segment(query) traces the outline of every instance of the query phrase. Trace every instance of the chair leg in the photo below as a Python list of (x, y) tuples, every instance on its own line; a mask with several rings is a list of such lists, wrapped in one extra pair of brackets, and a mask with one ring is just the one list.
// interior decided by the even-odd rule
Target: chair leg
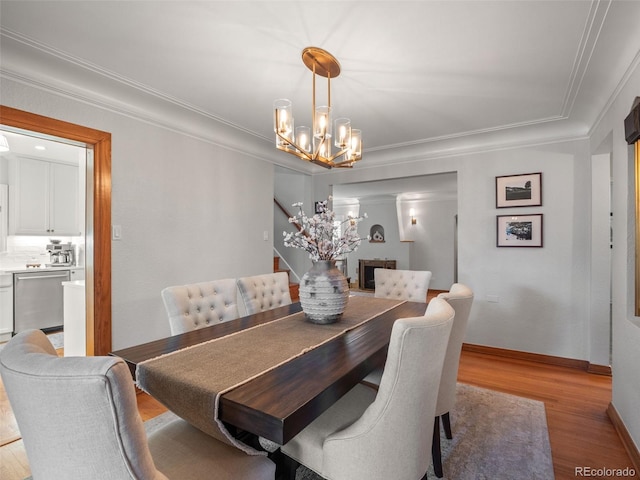
[(452, 433), (450, 421), (450, 417), (449, 412), (446, 412), (442, 417), (442, 422), (445, 433), (447, 439), (452, 439)]
[(283, 453), (281, 453), (280, 464), (281, 467), (280, 472), (277, 472), (276, 477), (280, 480), (295, 480), (297, 470), (300, 465), (297, 461), (289, 457)]
[(440, 417), (436, 416), (434, 422), (433, 432), (432, 449), (432, 459), (434, 470), (435, 475), (439, 478), (443, 478), (443, 472), (441, 456), (440, 435), (440, 424), (439, 419)]

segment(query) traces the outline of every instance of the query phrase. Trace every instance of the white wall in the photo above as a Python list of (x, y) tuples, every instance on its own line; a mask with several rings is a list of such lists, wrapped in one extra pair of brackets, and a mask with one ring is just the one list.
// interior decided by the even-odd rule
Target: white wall
[[(360, 202), (359, 215), (367, 214), (367, 218), (363, 219), (358, 225), (358, 232), (362, 238), (362, 242), (356, 251), (348, 255), (348, 268), (352, 283), (356, 282), (358, 278), (359, 259), (383, 259), (396, 260), (396, 269), (409, 269), (409, 252), (410, 244), (400, 242), (395, 198), (391, 197), (385, 200), (364, 199)], [(366, 238), (370, 233), (371, 227), (376, 224), (384, 227), (385, 239), (384, 243), (371, 242)]]
[(1, 87), (2, 104), (12, 107), (105, 131), (112, 133), (112, 223), (122, 225), (122, 240), (112, 242), (112, 310), (113, 348), (118, 349), (169, 335), (170, 331), (160, 296), (161, 289), (169, 285), (270, 272), (272, 268), (273, 238), (263, 241), (263, 233), (273, 231), (273, 165), (269, 163), (134, 118), (9, 80), (3, 79)]
[(0, 155), (0, 184), (8, 184), (9, 182), (8, 167), (8, 156), (6, 155)]
[[(309, 215), (314, 215), (314, 201), (311, 190), (311, 176), (276, 166), (274, 174), (274, 191), (275, 197), (291, 216), (297, 214), (297, 209), (291, 206), (295, 203), (302, 202), (304, 211)], [(307, 251), (284, 246), (284, 239), (283, 232), (296, 232), (295, 226), (289, 223), (287, 218), (278, 207), (274, 205), (274, 229), (273, 233), (274, 245), (284, 262), (281, 262), (281, 268), (287, 268), (287, 263), (291, 269), (290, 278), (294, 283), (299, 283), (301, 277), (310, 269), (312, 264)]]
[[(611, 232), (610, 228), (611, 220), (611, 154), (606, 154), (592, 155), (591, 202), (591, 263), (590, 312), (590, 328), (589, 332), (590, 350), (590, 362), (600, 365), (609, 365), (611, 361), (610, 343), (611, 335), (611, 242)], [(603, 339), (610, 340), (604, 343)]]
[(640, 416), (637, 411), (640, 404), (640, 319), (634, 315), (634, 298), (635, 282), (634, 269), (635, 247), (634, 243), (635, 215), (634, 156), (633, 147), (626, 145), (623, 121), (629, 113), (635, 96), (640, 95), (640, 68), (637, 61), (635, 70), (629, 74), (628, 81), (613, 100), (610, 107), (602, 117), (591, 137), (591, 146), (594, 151), (611, 135), (612, 139), (611, 155), (612, 169), (612, 188), (613, 234), (612, 267), (613, 370), (613, 396), (612, 403), (620, 415), (637, 448), (640, 448)]
[[(410, 242), (410, 255), (409, 264), (411, 270), (427, 270), (433, 272), (429, 287), (433, 289), (448, 290), (454, 282), (455, 232), (456, 228), (457, 198), (435, 198), (406, 200), (399, 202), (398, 209), (401, 213), (399, 217), (401, 236)], [(416, 224), (412, 225), (410, 221), (410, 209), (414, 209)]]
[[(569, 142), (560, 144), (487, 153), (468, 157), (459, 176), (461, 187), (459, 191), (459, 273), (461, 282), (470, 284), (477, 295), (467, 337), (468, 342), (504, 348), (578, 359), (588, 359), (586, 302), (588, 284), (585, 269), (588, 265), (589, 236), (586, 227), (589, 211), (580, 181), (589, 165), (584, 142)], [(495, 209), (495, 176), (542, 171), (543, 207)], [(543, 213), (543, 248), (496, 248), (496, 215)], [(494, 296), (498, 298), (498, 304), (489, 300)]]
[[(366, 167), (364, 159), (357, 169), (314, 176), (314, 188), (318, 192), (337, 184), (456, 171), (458, 176), (458, 197), (459, 281), (467, 284), (476, 292), (466, 342), (576, 359), (589, 359), (588, 324), (589, 209), (590, 163), (587, 139), (577, 141), (464, 155), (403, 163), (389, 167)], [(543, 206), (518, 209), (495, 209), (495, 176), (532, 172), (543, 172)], [(496, 248), (496, 216), (507, 213), (542, 213), (544, 217), (544, 248)], [(498, 297), (498, 303), (490, 302), (491, 297)]]

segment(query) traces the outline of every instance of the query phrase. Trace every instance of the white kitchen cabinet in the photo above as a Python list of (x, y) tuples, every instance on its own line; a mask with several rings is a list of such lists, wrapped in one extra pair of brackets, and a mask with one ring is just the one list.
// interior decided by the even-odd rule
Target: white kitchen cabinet
[(22, 235), (77, 236), (81, 234), (79, 218), (79, 169), (77, 165), (56, 162), (25, 157), (16, 157), (10, 163), (10, 197), (11, 213), (9, 217), (9, 235)]
[(7, 341), (11, 338), (11, 334), (13, 330), (13, 275), (10, 273), (6, 274), (0, 274), (0, 341)]

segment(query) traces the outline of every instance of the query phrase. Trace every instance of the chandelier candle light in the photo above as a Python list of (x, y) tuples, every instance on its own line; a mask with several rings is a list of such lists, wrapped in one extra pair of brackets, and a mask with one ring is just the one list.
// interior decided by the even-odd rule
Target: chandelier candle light
[[(336, 58), (328, 52), (318, 47), (306, 47), (302, 53), (302, 59), (304, 63), (313, 73), (313, 99), (312, 108), (313, 112), (312, 127), (302, 126), (295, 128), (291, 101), (284, 99), (274, 101), (274, 130), (276, 134), (276, 147), (299, 158), (322, 166), (326, 168), (351, 168), (356, 162), (362, 158), (362, 136), (360, 130), (352, 129), (350, 120), (346, 118), (335, 119), (335, 132), (332, 132), (331, 109), (331, 78), (337, 77), (340, 73), (340, 65)], [(327, 78), (327, 106), (316, 106), (316, 74)], [(338, 149), (336, 153), (332, 154), (331, 138), (335, 135), (334, 144)]]
[(290, 218), (289, 222), (298, 226), (300, 231), (292, 232), (283, 232), (285, 246), (303, 249), (308, 252), (313, 264), (312, 268), (302, 276), (299, 288), (300, 303), (308, 321), (319, 324), (334, 323), (340, 319), (347, 305), (349, 294), (348, 281), (335, 265), (336, 260), (357, 249), (361, 241), (357, 231), (357, 223), (367, 216), (356, 217), (350, 215), (342, 222), (335, 222), (335, 213), (326, 207), (330, 199), (317, 203), (318, 213), (309, 218), (303, 211), (301, 202), (292, 205), (300, 210), (296, 215)]

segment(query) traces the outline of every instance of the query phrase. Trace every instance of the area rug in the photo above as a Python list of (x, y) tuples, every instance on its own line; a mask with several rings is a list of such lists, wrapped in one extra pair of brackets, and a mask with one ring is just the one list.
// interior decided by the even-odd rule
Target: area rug
[[(544, 403), (538, 401), (458, 383), (456, 408), (451, 412), (453, 439), (448, 441), (442, 432), (441, 439), (444, 480), (490, 480), (500, 479), (521, 480), (553, 480), (554, 476)], [(168, 412), (144, 423), (148, 434), (176, 416)], [(322, 480), (322, 478), (302, 465), (297, 471), (296, 480)], [(430, 480), (436, 480), (432, 465), (427, 473)]]

